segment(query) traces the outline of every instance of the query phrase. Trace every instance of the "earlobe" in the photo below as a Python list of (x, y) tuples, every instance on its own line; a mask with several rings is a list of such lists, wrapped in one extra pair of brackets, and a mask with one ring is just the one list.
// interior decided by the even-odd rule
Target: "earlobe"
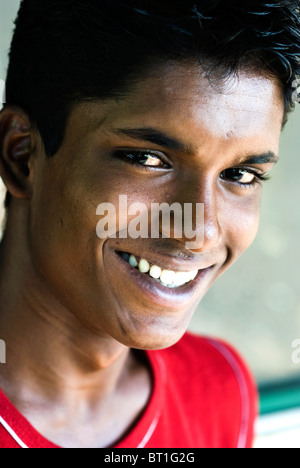
[(30, 127), (30, 121), (25, 112), (18, 108), (5, 107), (0, 114), (0, 174), (5, 184), (8, 191), (13, 197), (21, 199), (27, 199), (31, 198), (32, 192), (31, 164), (30, 164), (34, 148), (32, 134)]

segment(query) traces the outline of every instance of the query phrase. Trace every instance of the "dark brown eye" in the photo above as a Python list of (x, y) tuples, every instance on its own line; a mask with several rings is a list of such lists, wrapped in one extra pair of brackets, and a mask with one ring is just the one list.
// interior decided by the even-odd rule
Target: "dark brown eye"
[(136, 156), (136, 159), (137, 157), (139, 163), (144, 165), (146, 166), (155, 167), (159, 167), (164, 166), (163, 162), (156, 156), (154, 156), (150, 154), (145, 153), (141, 153)]
[(252, 173), (245, 169), (233, 168), (234, 169), (229, 169), (222, 172), (220, 177), (225, 180), (227, 180), (237, 182), (244, 185), (249, 185), (255, 182), (255, 181), (257, 177), (254, 173)]
[(115, 152), (115, 156), (121, 159), (129, 161), (133, 164), (142, 166), (143, 167), (167, 169), (171, 167), (166, 163), (158, 156), (149, 152), (137, 151), (122, 151), (124, 150)]

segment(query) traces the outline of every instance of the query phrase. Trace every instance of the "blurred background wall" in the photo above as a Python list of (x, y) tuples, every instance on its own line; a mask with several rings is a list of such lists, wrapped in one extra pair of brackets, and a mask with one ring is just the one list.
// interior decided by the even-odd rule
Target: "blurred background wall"
[[(228, 340), (243, 354), (260, 382), (271, 381), (300, 376), (300, 365), (292, 362), (292, 344), (295, 339), (300, 339), (300, 251), (299, 247), (300, 217), (299, 199), (300, 195), (300, 149), (299, 140), (300, 118), (300, 106), (298, 106), (282, 135), (280, 155), (280, 162), (273, 172), (272, 180), (265, 184), (260, 232), (254, 245), (231, 270), (220, 279), (201, 303), (191, 325), (192, 330), (202, 334), (208, 334)], [(14, 20), (20, 0), (0, 0), (0, 79), (6, 79), (7, 56)], [(0, 215), (4, 215), (1, 200)]]

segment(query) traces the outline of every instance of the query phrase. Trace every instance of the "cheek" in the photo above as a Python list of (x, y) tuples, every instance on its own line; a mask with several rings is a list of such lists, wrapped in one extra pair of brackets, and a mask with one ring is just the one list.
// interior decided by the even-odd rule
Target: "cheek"
[(71, 285), (76, 285), (75, 291), (83, 288), (83, 282), (87, 284), (87, 280), (93, 274), (91, 262), (94, 257), (93, 252), (97, 240), (96, 233), (96, 209), (91, 198), (86, 190), (82, 189), (77, 179), (71, 172), (63, 174), (52, 167), (55, 163), (50, 163), (46, 172), (39, 177), (45, 182), (35, 188), (31, 209), (30, 233), (32, 256), (38, 269), (55, 288), (71, 292)]
[(246, 198), (230, 208), (224, 209), (222, 217), (222, 224), (221, 228), (227, 246), (230, 251), (231, 255), (233, 261), (237, 260), (251, 245), (255, 239), (259, 228), (260, 212), (260, 195), (250, 200), (249, 198), (245, 197)]
[[(104, 167), (101, 173), (89, 168), (87, 163), (70, 167), (68, 172), (61, 169), (61, 163), (56, 170), (54, 159), (42, 168), (39, 179), (45, 183), (36, 185), (32, 205), (30, 233), (32, 257), (38, 269), (59, 294), (77, 297), (77, 302), (80, 303), (80, 297), (86, 297), (91, 304), (99, 302), (99, 294), (104, 292), (107, 296), (107, 283), (105, 278), (103, 260), (103, 250), (106, 240), (97, 237), (97, 225), (100, 219), (97, 215), (97, 206), (102, 203), (109, 203), (116, 207), (116, 212), (118, 216), (119, 194), (128, 194), (128, 203), (138, 198), (136, 194), (130, 193), (130, 189), (123, 179)], [(63, 155), (56, 156), (58, 162)]]

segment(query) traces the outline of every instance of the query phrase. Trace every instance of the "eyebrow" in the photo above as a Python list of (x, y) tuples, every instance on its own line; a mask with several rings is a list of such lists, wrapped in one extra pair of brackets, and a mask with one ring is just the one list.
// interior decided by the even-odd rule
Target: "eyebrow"
[[(149, 127), (150, 128), (145, 128), (123, 129), (119, 128), (113, 130), (116, 134), (129, 137), (137, 141), (144, 141), (176, 151), (182, 152), (191, 153), (195, 152), (192, 146), (186, 144), (174, 138), (169, 136), (162, 132), (156, 129)], [(269, 151), (261, 154), (253, 155), (244, 158), (246, 159), (239, 158), (236, 163), (237, 165), (242, 164), (249, 164), (253, 165), (258, 164), (268, 164), (272, 163), (276, 164), (279, 159), (277, 155), (273, 151)]]
[(256, 155), (252, 155), (247, 157), (244, 159), (239, 160), (237, 164), (249, 164), (253, 165), (258, 164), (267, 164), (274, 163), (274, 164), (278, 163), (279, 159), (279, 158), (272, 150), (268, 152)]
[(138, 141), (144, 141), (176, 151), (185, 152), (192, 152), (191, 147), (176, 139), (171, 137), (160, 131), (152, 128), (138, 128), (136, 129), (118, 129), (114, 130), (115, 133), (126, 136)]

